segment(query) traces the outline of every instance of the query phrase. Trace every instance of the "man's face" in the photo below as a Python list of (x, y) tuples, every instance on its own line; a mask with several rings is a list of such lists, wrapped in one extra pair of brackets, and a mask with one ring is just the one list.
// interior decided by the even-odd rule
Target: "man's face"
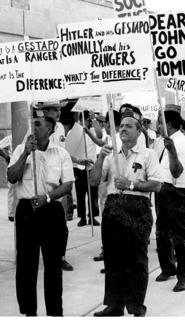
[(97, 120), (97, 121), (101, 128), (105, 127), (104, 126), (104, 122), (99, 120)]
[(107, 121), (104, 123), (104, 127), (107, 135), (110, 135), (110, 125), (109, 121)]
[(133, 118), (129, 117), (123, 118), (120, 124), (119, 132), (120, 134), (120, 138), (123, 143), (126, 142), (131, 142), (136, 143), (138, 138), (140, 134), (140, 129), (137, 128), (137, 120)]
[(55, 120), (55, 121), (59, 121), (60, 120), (61, 110), (60, 108), (56, 108), (52, 107), (53, 108), (48, 108), (48, 110)]
[(143, 124), (147, 131), (150, 127), (151, 121), (146, 119), (144, 119), (143, 122)]
[[(90, 129), (92, 125), (92, 121), (90, 117), (89, 116), (86, 120), (85, 118), (85, 126), (89, 129)], [(83, 127), (83, 119), (81, 119), (80, 123)]]
[(48, 136), (49, 138), (49, 134), (51, 130), (51, 128), (48, 124), (45, 118), (39, 118), (39, 117), (34, 119), (34, 132), (35, 138), (38, 142), (38, 140), (42, 140), (44, 137), (44, 139)]
[[(160, 115), (158, 119), (158, 127), (160, 132), (163, 137), (165, 134), (162, 122), (162, 116)], [(169, 136), (169, 131), (168, 124), (166, 124), (167, 133)]]

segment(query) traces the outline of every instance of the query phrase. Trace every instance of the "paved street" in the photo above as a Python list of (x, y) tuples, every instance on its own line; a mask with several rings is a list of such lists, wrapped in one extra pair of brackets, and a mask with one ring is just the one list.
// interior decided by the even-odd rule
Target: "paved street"
[[(92, 238), (92, 231), (90, 226), (86, 226), (81, 228), (77, 227), (78, 219), (75, 212), (73, 220), (68, 222), (69, 231), (69, 239), (66, 258), (73, 266), (75, 270), (71, 272), (63, 271), (64, 287), (64, 292), (63, 296), (64, 306), (64, 315), (69, 317), (80, 316), (84, 316), (91, 317), (95, 311), (103, 310), (104, 306), (102, 305), (104, 290), (104, 275), (100, 273), (100, 269), (103, 268), (103, 262), (94, 262), (93, 257), (100, 253), (101, 244), (100, 227), (94, 227), (94, 235)], [(7, 214), (7, 189), (2, 188), (0, 191), (0, 281), (0, 316), (20, 316), (15, 293), (15, 272), (14, 227), (14, 223), (9, 222)], [(148, 309), (147, 316), (152, 317), (174, 316), (183, 317), (185, 314), (185, 292), (175, 293), (172, 290), (177, 280), (173, 277), (165, 283), (158, 283), (154, 280), (160, 272), (156, 252), (156, 247), (153, 231), (151, 237), (151, 242), (149, 246), (149, 268), (150, 272), (148, 292), (145, 303)], [(38, 316), (46, 316), (45, 310), (43, 288), (43, 265), (41, 257), (38, 279)], [(126, 311), (124, 316), (129, 316)], [(101, 221), (100, 216), (97, 220)]]

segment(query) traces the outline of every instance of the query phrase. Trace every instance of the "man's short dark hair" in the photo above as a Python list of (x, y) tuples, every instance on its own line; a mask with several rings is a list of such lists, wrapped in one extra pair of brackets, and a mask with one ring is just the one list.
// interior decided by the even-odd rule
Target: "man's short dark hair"
[[(84, 113), (84, 119), (87, 120), (85, 119), (89, 118), (90, 114), (91, 113), (87, 110), (86, 109), (83, 113)], [(82, 111), (79, 116), (79, 120), (81, 121), (82, 119)]]
[(164, 112), (166, 123), (169, 123), (170, 122), (173, 128), (177, 129), (178, 130), (179, 130), (182, 122), (182, 119), (180, 114), (174, 111), (166, 111)]
[(124, 108), (128, 108), (132, 109), (133, 107), (131, 104), (125, 103), (121, 105), (119, 109), (119, 112), (122, 113), (123, 112), (122, 109)]
[[(113, 109), (113, 114), (114, 118), (115, 126), (119, 126), (121, 121), (121, 114), (118, 112), (114, 110)], [(107, 111), (105, 118), (105, 122), (108, 122), (109, 120), (109, 114)]]

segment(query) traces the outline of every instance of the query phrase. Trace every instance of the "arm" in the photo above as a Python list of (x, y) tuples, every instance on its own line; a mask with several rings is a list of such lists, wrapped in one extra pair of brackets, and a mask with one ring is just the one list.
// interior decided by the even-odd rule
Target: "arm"
[(93, 113), (91, 110), (90, 115), (92, 122), (94, 128), (97, 136), (97, 138), (102, 139), (103, 136), (102, 131), (102, 130), (99, 124), (96, 120), (95, 118), (94, 111)]
[(35, 140), (34, 140), (33, 136), (30, 135), (27, 140), (25, 146), (25, 148), (23, 152), (15, 164), (8, 168), (8, 172), (7, 173), (9, 182), (13, 184), (20, 180), (22, 177), (25, 165), (27, 158), (30, 154), (32, 150), (36, 150), (37, 149), (37, 145)]
[[(134, 182), (134, 187), (133, 191), (150, 192), (159, 192), (161, 188), (161, 182), (153, 180), (150, 180), (146, 181), (142, 181), (144, 182), (138, 181)], [(130, 190), (131, 181), (124, 177), (125, 178), (115, 178), (115, 187), (120, 190)]]
[(89, 178), (89, 182), (91, 186), (95, 186), (96, 187), (100, 184), (102, 172), (103, 163), (106, 156), (108, 156), (112, 151), (112, 147), (107, 145), (104, 145), (102, 149), (98, 158), (91, 170)]
[(169, 161), (170, 165), (169, 168), (172, 175), (175, 179), (179, 178), (179, 177), (183, 171), (183, 167), (181, 163), (178, 158), (178, 156), (173, 140), (168, 137), (164, 137), (164, 145), (168, 151), (169, 157)]
[[(67, 181), (69, 182), (66, 182), (61, 185), (60, 186), (49, 193), (48, 194), (51, 200), (52, 201), (56, 200), (62, 197), (71, 191), (72, 191), (72, 181)], [(33, 209), (34, 210), (35, 210), (40, 207), (41, 207), (46, 204), (47, 204), (47, 198), (46, 194), (42, 195), (39, 195), (32, 198), (31, 201)]]
[(73, 163), (78, 163), (76, 164), (88, 166), (94, 162), (90, 159), (88, 158), (81, 159), (71, 156), (70, 156)]
[(0, 156), (5, 159), (8, 164), (9, 164), (10, 160), (10, 157), (7, 151), (7, 154), (6, 151), (1, 149), (0, 150)]
[(94, 143), (101, 147), (105, 144), (105, 141), (104, 141), (100, 139), (94, 135), (93, 134), (92, 132), (85, 127), (84, 130), (89, 136)]

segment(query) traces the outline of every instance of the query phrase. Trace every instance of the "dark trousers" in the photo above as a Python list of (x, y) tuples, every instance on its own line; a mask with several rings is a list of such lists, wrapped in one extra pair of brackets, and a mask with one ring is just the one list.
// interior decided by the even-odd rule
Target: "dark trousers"
[(17, 261), (16, 272), (16, 286), (17, 298), (19, 305), (20, 313), (25, 314), (30, 313), (34, 314), (37, 310), (37, 278), (38, 272), (40, 248), (42, 252), (44, 268), (44, 292), (45, 296), (46, 312), (48, 316), (62, 316), (63, 312), (62, 305), (62, 291), (63, 293), (61, 264), (62, 254), (62, 244), (65, 238), (65, 217), (63, 209), (60, 202), (54, 201), (34, 211), (33, 212), (30, 200), (20, 200), (16, 212)]
[[(156, 236), (158, 257), (161, 269), (163, 273), (170, 274), (177, 274), (177, 279), (185, 281), (185, 189), (178, 188), (178, 189), (169, 184), (164, 183), (162, 187), (160, 192), (156, 196), (156, 210), (157, 214), (156, 227)], [(174, 254), (174, 250), (175, 250), (177, 262), (177, 268), (175, 264)]]
[(104, 260), (106, 273), (105, 276), (105, 289), (104, 304), (110, 306), (123, 309), (126, 307), (129, 314), (141, 313), (145, 315), (146, 311), (144, 303), (148, 282), (148, 241), (152, 226), (153, 220), (150, 205), (150, 200), (144, 197), (128, 195), (116, 195), (109, 195), (105, 203), (102, 220), (102, 239), (104, 251)]
[[(88, 194), (87, 171), (86, 173), (86, 170), (81, 170), (77, 168), (74, 168), (75, 180), (76, 191), (77, 199), (77, 213), (79, 218), (85, 219), (86, 217), (86, 194)], [(90, 187), (91, 193), (92, 213), (93, 217), (97, 216), (99, 215), (98, 198), (98, 188), (96, 187)], [(88, 216), (90, 217), (90, 207)], [(88, 199), (88, 208), (89, 206), (89, 197)]]

